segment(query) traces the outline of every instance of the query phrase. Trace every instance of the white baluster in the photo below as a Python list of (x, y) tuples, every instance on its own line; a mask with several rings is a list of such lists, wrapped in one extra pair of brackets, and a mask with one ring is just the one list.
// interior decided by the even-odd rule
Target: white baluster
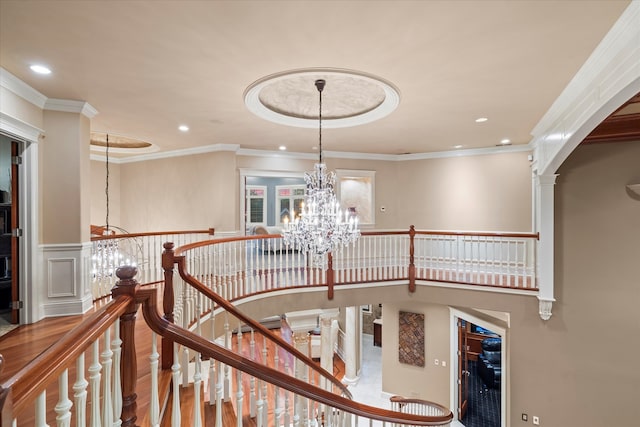
[(194, 385), (193, 383), (194, 391), (194, 400), (193, 427), (200, 427), (204, 424), (202, 423), (201, 402), (201, 388), (202, 384), (201, 375), (201, 358), (199, 353), (196, 353), (195, 358), (196, 358), (195, 362)]
[[(268, 403), (267, 386), (267, 382), (263, 380), (262, 384), (263, 390), (262, 388), (263, 404), (263, 425), (268, 426)], [(263, 348), (262, 353), (265, 366), (268, 366), (267, 353), (266, 338), (263, 342)]]
[[(257, 405), (256, 398), (255, 377), (251, 375), (250, 380), (250, 417), (252, 418), (256, 417), (256, 403)], [(250, 357), (252, 361), (255, 360), (255, 336), (254, 331), (255, 330), (251, 329), (250, 352)]]
[[(174, 363), (172, 366), (172, 373), (173, 395), (172, 405), (171, 426), (174, 427), (180, 427), (181, 423), (180, 400), (179, 392), (180, 386), (180, 372), (181, 368), (179, 362), (179, 354), (178, 344), (174, 342), (174, 349), (173, 353)], [(185, 366), (185, 370), (187, 370), (189, 366)]]
[[(231, 386), (230, 367), (225, 364), (224, 367), (224, 387), (223, 391), (224, 401), (226, 402), (230, 401), (231, 397)], [(225, 348), (231, 349), (231, 333), (228, 320), (228, 314), (229, 313), (225, 312), (224, 335), (224, 340)]]
[(157, 336), (155, 332), (152, 332), (152, 345), (150, 359), (151, 392), (150, 399), (150, 423), (152, 427), (158, 427), (160, 422), (159, 415), (160, 417), (159, 401), (158, 378), (158, 366), (159, 354), (157, 350)]
[(35, 406), (35, 427), (49, 427), (46, 421), (46, 390), (36, 397)]
[(223, 385), (222, 365), (220, 361), (216, 361), (216, 397), (216, 406), (215, 427), (222, 427), (222, 409), (223, 389)]
[(118, 317), (114, 325), (114, 338), (111, 344), (113, 356), (113, 385), (112, 389), (113, 415), (113, 423), (114, 427), (120, 426), (122, 424), (121, 417), (123, 402), (122, 397), (121, 374), (121, 349), (122, 341), (120, 338), (120, 320)]
[(76, 381), (73, 386), (74, 394), (74, 400), (76, 408), (76, 427), (85, 427), (86, 423), (86, 414), (87, 392), (88, 381), (85, 378), (85, 356), (83, 352), (78, 358), (76, 362)]
[(101, 362), (104, 369), (104, 374), (102, 392), (103, 405), (102, 410), (102, 422), (105, 427), (111, 426), (113, 423), (113, 415), (112, 392), (111, 388), (112, 386), (112, 358), (113, 354), (110, 348), (110, 327), (105, 332), (104, 350), (101, 354)]
[(58, 401), (55, 407), (56, 417), (56, 422), (58, 427), (69, 427), (71, 419), (71, 411), (72, 403), (68, 396), (68, 371), (66, 368), (59, 377), (58, 382), (59, 387), (58, 390), (59, 392)]
[(92, 352), (93, 355), (92, 359), (92, 363), (88, 370), (90, 375), (89, 377), (91, 392), (91, 427), (101, 427), (100, 410), (100, 389), (101, 371), (102, 367), (99, 361), (99, 341), (97, 340), (93, 343)]

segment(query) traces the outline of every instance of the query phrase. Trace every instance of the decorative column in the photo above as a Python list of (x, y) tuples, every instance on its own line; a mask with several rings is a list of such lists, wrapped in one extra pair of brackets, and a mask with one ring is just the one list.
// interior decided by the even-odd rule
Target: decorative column
[(91, 308), (93, 299), (90, 280), (91, 258), (90, 226), (91, 200), (90, 120), (98, 113), (92, 106), (83, 101), (48, 99), (44, 105), (43, 124), (46, 135), (39, 147), (40, 165), (33, 165), (39, 168), (40, 195), (41, 243), (42, 258), (44, 269), (40, 306), (44, 317), (85, 313)]
[(357, 346), (357, 326), (356, 317), (358, 313), (358, 307), (352, 306), (346, 308), (345, 318), (345, 375), (342, 381), (346, 384), (356, 384), (359, 379), (357, 373), (357, 356), (356, 352)]
[[(333, 373), (333, 367), (334, 343), (332, 337), (332, 322), (334, 317), (334, 313), (324, 313), (320, 315), (321, 348), (320, 359), (320, 366), (331, 374)], [(320, 387), (327, 389), (331, 385), (327, 385), (326, 378), (321, 378), (321, 382)]]
[(538, 297), (539, 301), (539, 315), (544, 320), (549, 320), (552, 314), (552, 305), (555, 300), (554, 295), (554, 188), (557, 175), (555, 174), (547, 175), (536, 175), (536, 225), (539, 236), (537, 256), (538, 285), (539, 291)]

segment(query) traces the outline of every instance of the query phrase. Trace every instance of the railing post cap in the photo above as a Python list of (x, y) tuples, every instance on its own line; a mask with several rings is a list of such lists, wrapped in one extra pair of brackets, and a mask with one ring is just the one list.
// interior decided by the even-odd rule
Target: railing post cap
[(174, 243), (172, 242), (166, 242), (163, 244), (163, 248), (166, 250), (172, 250), (174, 247)]
[(130, 280), (134, 278), (137, 274), (138, 270), (136, 266), (130, 265), (123, 265), (125, 266), (121, 266), (116, 269), (116, 276), (121, 280)]

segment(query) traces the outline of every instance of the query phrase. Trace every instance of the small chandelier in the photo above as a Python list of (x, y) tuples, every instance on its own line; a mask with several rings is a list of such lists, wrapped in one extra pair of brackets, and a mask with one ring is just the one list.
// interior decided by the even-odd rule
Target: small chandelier
[(289, 218), (285, 217), (283, 236), (285, 244), (306, 253), (310, 253), (315, 257), (320, 257), (325, 253), (337, 250), (356, 241), (360, 235), (357, 216), (348, 210), (342, 212), (334, 190), (336, 178), (335, 171), (328, 172), (322, 158), (322, 92), (326, 82), (321, 79), (315, 80), (315, 85), (319, 93), (319, 162), (314, 165), (314, 171), (305, 173), (305, 181), (306, 185), (304, 202), (299, 213), (292, 211)]

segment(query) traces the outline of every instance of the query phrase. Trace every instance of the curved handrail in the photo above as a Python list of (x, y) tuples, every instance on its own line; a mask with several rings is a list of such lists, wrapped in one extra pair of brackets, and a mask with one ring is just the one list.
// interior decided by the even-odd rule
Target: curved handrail
[(232, 314), (255, 330), (259, 331), (262, 335), (274, 343), (283, 348), (328, 380), (334, 385), (346, 396), (351, 400), (352, 396), (345, 385), (336, 379), (333, 375), (317, 364), (310, 358), (292, 345), (273, 333), (264, 326), (252, 318), (246, 315), (232, 304), (211, 290), (190, 274), (185, 269), (185, 260), (184, 256), (176, 256), (174, 259), (178, 266), (179, 273), (183, 280), (188, 283), (195, 289), (216, 303), (220, 307)]
[(453, 416), (449, 409), (443, 408), (447, 415), (439, 416), (421, 416), (396, 412), (374, 407), (356, 402), (318, 387), (312, 386), (301, 380), (278, 371), (241, 356), (219, 345), (174, 324), (161, 317), (157, 305), (156, 299), (151, 297), (157, 292), (153, 290), (140, 290), (137, 294), (137, 301), (142, 304), (142, 309), (145, 320), (151, 329), (162, 336), (196, 351), (206, 357), (215, 359), (227, 365), (247, 373), (269, 383), (307, 398), (352, 414), (385, 422), (425, 426), (441, 425), (450, 422)]
[(214, 228), (210, 228), (206, 230), (197, 230), (175, 231), (151, 232), (136, 233), (116, 234), (93, 236), (91, 237), (91, 241), (111, 240), (115, 239), (132, 238), (154, 236), (176, 235), (183, 234), (201, 234), (214, 235), (215, 230)]
[(17, 417), (21, 412), (29, 407), (40, 393), (69, 366), (70, 361), (74, 360), (87, 350), (91, 344), (113, 324), (126, 310), (127, 306), (133, 301), (133, 297), (126, 295), (121, 295), (83, 321), (81, 325), (72, 329), (58, 341), (34, 359), (6, 381), (0, 385), (0, 389), (11, 389), (13, 400), (13, 416)]
[(392, 403), (407, 404), (422, 404), (430, 406), (435, 406), (446, 411), (448, 410), (440, 405), (439, 405), (432, 402), (421, 399), (413, 398), (407, 398), (397, 395), (395, 395), (389, 398)]

